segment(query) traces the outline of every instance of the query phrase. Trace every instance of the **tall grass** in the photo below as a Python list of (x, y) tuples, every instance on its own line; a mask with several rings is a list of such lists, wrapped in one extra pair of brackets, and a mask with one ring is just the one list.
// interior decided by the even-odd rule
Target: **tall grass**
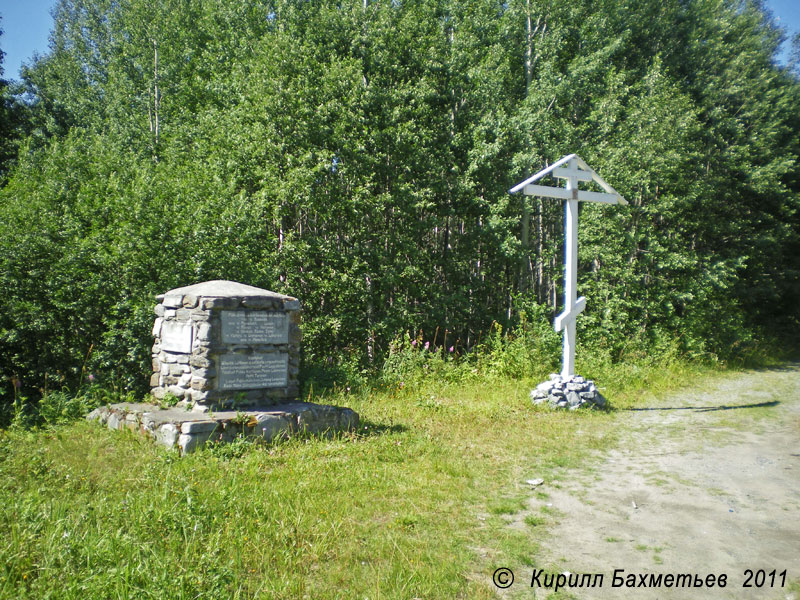
[[(68, 396), (53, 396), (40, 407), (39, 428), (13, 427), (0, 433), (0, 598), (478, 598), (495, 597), (490, 574), (503, 564), (531, 564), (547, 532), (533, 519), (520, 529), (507, 526), (532, 492), (523, 481), (537, 476), (550, 480), (616, 443), (615, 411), (558, 412), (530, 405), (528, 391), (553, 369), (554, 336), (542, 330), (520, 328), (512, 333), (495, 329), (482, 343), (480, 354), (462, 356), (449, 346), (428, 344), (421, 338), (401, 337), (379, 376), (307, 392), (310, 400), (349, 406), (361, 413), (360, 430), (330, 439), (305, 438), (274, 445), (240, 442), (234, 447), (212, 448), (181, 458), (136, 435), (67, 420), (75, 409)], [(618, 363), (599, 352), (581, 357), (577, 370), (596, 379), (613, 406), (627, 406), (712, 373), (714, 369), (674, 357)]]

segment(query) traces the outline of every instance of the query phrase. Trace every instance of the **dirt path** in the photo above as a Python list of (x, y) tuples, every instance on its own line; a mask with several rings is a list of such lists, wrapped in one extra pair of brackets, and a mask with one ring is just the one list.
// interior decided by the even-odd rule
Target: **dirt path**
[[(800, 364), (788, 368), (746, 373), (712, 383), (708, 391), (676, 394), (622, 416), (623, 443), (588, 473), (568, 473), (561, 482), (544, 483), (537, 498), (529, 500), (532, 512), (555, 511), (557, 524), (551, 528), (541, 566), (552, 572), (604, 573), (603, 589), (569, 589), (563, 598), (796, 598), (800, 576)], [(611, 588), (614, 569), (624, 569), (626, 574), (674, 573), (727, 574), (728, 583), (726, 589)], [(745, 569), (786, 572), (786, 587), (781, 589), (779, 577), (775, 587), (744, 588)], [(547, 589), (528, 589), (521, 596), (545, 598)]]

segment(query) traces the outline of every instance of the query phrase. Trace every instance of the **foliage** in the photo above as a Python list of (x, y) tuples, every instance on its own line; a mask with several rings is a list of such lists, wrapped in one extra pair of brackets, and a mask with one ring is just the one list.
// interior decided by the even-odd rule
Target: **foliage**
[[(18, 86), (12, 82), (3, 78), (4, 72), (3, 64), (5, 53), (0, 49), (0, 186), (4, 183), (16, 160), (19, 143), (24, 134), (24, 129), (26, 122), (26, 108), (15, 96), (20, 91)], [(4, 32), (0, 28), (0, 42)], [(0, 14), (0, 24), (3, 18)]]
[(60, 390), (44, 390), (38, 399), (33, 400), (23, 395), (16, 395), (8, 410), (0, 413), (0, 426), (8, 426), (18, 429), (28, 429), (40, 427), (51, 427), (68, 423), (80, 419), (99, 406), (117, 402), (133, 402), (135, 398), (130, 392), (122, 394), (118, 391), (105, 389), (96, 384), (82, 387), (76, 394), (65, 388)]
[[(294, 0), (192, 3), (181, 0), (59, 0), (50, 51), (26, 68), (16, 106), (24, 106), (0, 195), (0, 404), (10, 407), (17, 391), (32, 398), (45, 389), (77, 389), (86, 372), (119, 391), (144, 391), (154, 296), (177, 286), (210, 279), (231, 279), (297, 296), (304, 304), (304, 368), (309, 384), (344, 377), (360, 384), (389, 357), (386, 371), (400, 376), (404, 361), (421, 361), (434, 371), (452, 359), (466, 372), (525, 375), (557, 361), (557, 343), (546, 325), (559, 310), (562, 236), (561, 203), (507, 194), (510, 185), (568, 152), (578, 152), (630, 201), (630, 207), (583, 206), (580, 224), (579, 287), (589, 300), (581, 322), (581, 340), (616, 362), (639, 346), (648, 352), (724, 358), (750, 352), (772, 333), (795, 339), (800, 327), (800, 206), (800, 85), (795, 72), (774, 63), (780, 34), (758, 3), (723, 0), (649, 0), (624, 6), (611, 0), (551, 3), (540, 0), (301, 2)], [(397, 335), (424, 331), (435, 352), (427, 356)], [(449, 342), (431, 339), (437, 329)]]

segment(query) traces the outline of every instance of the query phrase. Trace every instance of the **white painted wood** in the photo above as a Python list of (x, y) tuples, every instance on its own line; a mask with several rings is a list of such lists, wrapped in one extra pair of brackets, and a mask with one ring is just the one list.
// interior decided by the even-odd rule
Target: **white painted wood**
[[(627, 201), (580, 158), (574, 153), (563, 158), (512, 188), (509, 192), (514, 193), (521, 191), (525, 194), (565, 200), (565, 241), (564, 310), (554, 321), (555, 331), (564, 331), (562, 366), (561, 376), (566, 380), (574, 375), (576, 340), (576, 326), (577, 316), (585, 309), (586, 301), (584, 297), (577, 298), (577, 261), (578, 215), (579, 202), (584, 201), (626, 205)], [(567, 180), (564, 188), (536, 185), (532, 184), (548, 174)], [(579, 181), (595, 181), (606, 193), (592, 192), (578, 189)]]
[[(570, 199), (566, 201), (565, 214), (565, 300), (564, 304), (565, 312), (574, 312), (577, 296), (577, 252), (578, 230), (578, 212), (579, 208), (577, 199)], [(562, 369), (562, 378), (567, 379), (574, 374), (576, 339), (576, 324), (575, 319), (570, 319), (566, 324), (564, 331)], [(578, 178), (569, 176), (566, 181), (566, 189), (572, 196), (578, 187)], [(577, 162), (572, 158), (568, 165), (573, 169), (577, 169)]]
[(538, 196), (562, 199), (573, 199), (574, 194), (577, 200), (582, 201), (597, 202), (611, 204), (616, 204), (620, 202), (625, 203), (623, 198), (617, 194), (613, 194), (580, 190), (576, 187), (571, 190), (561, 188), (529, 184), (523, 188), (523, 193), (526, 195)]
[(612, 204), (622, 203), (627, 204), (619, 194), (612, 193), (592, 192), (593, 191), (578, 190), (578, 201), (585, 201)]
[(515, 193), (521, 190), (527, 185), (540, 179), (559, 167), (566, 163), (570, 160), (578, 157), (574, 153), (564, 157), (552, 165), (544, 169), (522, 182), (511, 188), (510, 193)]
[(529, 185), (554, 171), (566, 163), (573, 159), (577, 162), (577, 166), (584, 171), (589, 172), (593, 180), (607, 193), (618, 196), (618, 201), (620, 204), (627, 205), (627, 201), (611, 186), (596, 173), (582, 158), (575, 154), (571, 154), (564, 157), (558, 161), (510, 189), (509, 193), (516, 193)]
[(592, 172), (579, 169), (574, 169), (561, 167), (553, 170), (552, 174), (555, 178), (566, 179), (570, 177), (574, 177), (581, 181), (592, 181)]
[(605, 192), (619, 196), (619, 203), (625, 205), (629, 204), (617, 191), (604, 180), (578, 156), (574, 155), (577, 162), (580, 167), (592, 173), (592, 178)]
[(554, 328), (556, 332), (563, 330), (564, 325), (571, 321), (576, 319), (578, 315), (585, 309), (586, 304), (585, 297), (579, 297), (576, 302), (572, 310), (566, 310), (557, 317), (554, 322)]

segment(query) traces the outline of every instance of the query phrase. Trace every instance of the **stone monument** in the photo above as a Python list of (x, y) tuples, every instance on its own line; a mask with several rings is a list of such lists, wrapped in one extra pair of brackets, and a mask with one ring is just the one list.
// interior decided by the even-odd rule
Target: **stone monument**
[(255, 436), (270, 442), (299, 434), (327, 435), (356, 428), (359, 415), (348, 408), (298, 401), (301, 330), (300, 325), (301, 305), (296, 298), (232, 281), (209, 281), (171, 290), (157, 297), (153, 332), (151, 394), (162, 406), (146, 403), (121, 403), (98, 408), (86, 417), (114, 429), (128, 429), (146, 434), (168, 448), (178, 448), (183, 455), (210, 441), (228, 442), (239, 436)]
[(301, 334), (300, 325), (301, 303), (295, 298), (236, 282), (217, 280), (171, 290), (156, 298), (161, 301), (155, 308), (156, 317), (153, 330), (151, 394), (161, 400), (170, 393), (183, 404), (204, 411), (211, 407), (228, 407), (263, 406), (296, 399), (299, 392), (297, 377), (299, 370)]

